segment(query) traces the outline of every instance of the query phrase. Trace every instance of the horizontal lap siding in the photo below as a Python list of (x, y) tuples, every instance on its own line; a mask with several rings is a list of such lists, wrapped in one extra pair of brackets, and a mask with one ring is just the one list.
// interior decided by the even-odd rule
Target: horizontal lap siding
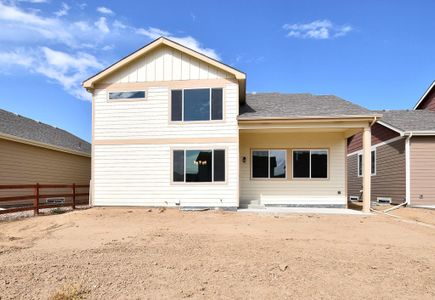
[[(396, 132), (379, 124), (380, 123), (375, 123), (371, 128), (371, 132), (372, 136), (371, 141), (372, 145), (375, 145), (393, 138), (400, 135)], [(352, 153), (362, 149), (362, 133), (358, 133), (347, 139), (348, 148), (348, 153)]]
[(435, 137), (411, 137), (411, 160), (410, 164), (411, 168), (411, 205), (435, 205)]
[[(371, 200), (376, 201), (378, 197), (391, 197), (394, 204), (395, 203), (402, 203), (404, 200), (406, 195), (405, 164), (405, 139), (401, 139), (388, 144), (376, 147), (376, 175), (371, 176)], [(360, 196), (360, 191), (362, 188), (362, 177), (358, 177), (357, 171), (358, 161), (357, 163), (358, 156), (355, 152), (355, 154), (348, 156), (348, 196)]]
[[(179, 203), (183, 206), (222, 206), (233, 207), (237, 206), (238, 181), (237, 174), (234, 169), (238, 162), (238, 145), (234, 144), (163, 145), (95, 145), (95, 169), (94, 173), (95, 179), (95, 205), (114, 205), (173, 206)], [(182, 148), (225, 148), (229, 169), (227, 173), (227, 183), (181, 184), (171, 183), (171, 147)]]
[[(248, 202), (254, 200), (260, 200), (264, 204), (337, 204), (344, 205), (346, 202), (345, 191), (345, 149), (346, 145), (344, 135), (337, 133), (330, 133), (314, 134), (309, 133), (299, 134), (273, 133), (267, 134), (241, 133), (240, 138), (240, 157), (246, 157), (246, 163), (240, 162), (240, 194), (241, 202)], [(291, 149), (303, 149), (306, 148), (325, 148), (329, 149), (329, 180), (307, 180), (291, 179), (292, 164), (291, 153)], [(286, 148), (288, 152), (287, 169), (288, 180), (251, 180), (251, 149), (269, 149), (271, 148)], [(337, 191), (341, 192), (340, 196)]]

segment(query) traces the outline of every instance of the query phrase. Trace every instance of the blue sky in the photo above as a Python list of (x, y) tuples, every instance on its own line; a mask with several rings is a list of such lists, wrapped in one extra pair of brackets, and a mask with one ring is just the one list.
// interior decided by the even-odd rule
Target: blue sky
[(164, 35), (214, 57), (247, 73), (247, 91), (265, 92), (276, 91), (293, 93), (334, 94), (371, 109), (398, 109), (411, 108), (435, 78), (435, 42), (433, 38), (435, 31), (435, 1), (249, 1), (104, 1), (0, 0), (0, 107), (67, 130), (89, 141), (91, 137), (91, 106), (88, 95), (80, 86), (81, 81), (160, 35)]

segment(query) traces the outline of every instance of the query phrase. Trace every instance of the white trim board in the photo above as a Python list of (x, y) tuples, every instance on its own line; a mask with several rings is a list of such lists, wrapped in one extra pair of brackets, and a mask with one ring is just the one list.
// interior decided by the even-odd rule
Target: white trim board
[[(372, 151), (381, 146), (383, 146), (394, 142), (404, 138), (403, 136), (399, 136), (394, 138), (393, 138), (377, 144), (371, 146), (371, 149)], [(347, 154), (347, 158), (348, 157), (358, 154), (362, 154), (363, 150), (361, 149)]]

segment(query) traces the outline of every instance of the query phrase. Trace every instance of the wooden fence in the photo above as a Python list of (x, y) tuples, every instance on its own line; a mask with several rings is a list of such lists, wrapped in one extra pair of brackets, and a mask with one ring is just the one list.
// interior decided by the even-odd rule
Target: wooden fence
[[(8, 191), (27, 190), (32, 189), (33, 193), (28, 192), (23, 195), (0, 197), (0, 207), (5, 206), (13, 206), (17, 201), (28, 200), (33, 200), (33, 205), (17, 205), (13, 207), (0, 210), (0, 214), (4, 214), (24, 211), (33, 210), (35, 215), (39, 214), (40, 209), (48, 208), (69, 207), (75, 209), (79, 199), (87, 195), (87, 204), (89, 204), (89, 185), (65, 184), (41, 184), (37, 183), (35, 184), (13, 185), (0, 185), (0, 191)], [(65, 198), (65, 203), (54, 203), (46, 204), (40, 203), (40, 200), (46, 198), (61, 198), (59, 197)], [(48, 189), (56, 189), (55, 193), (41, 193), (41, 190), (46, 190)], [(88, 192), (84, 193), (82, 192), (78, 193), (77, 189), (88, 189)], [(58, 189), (71, 190), (68, 192), (60, 193)], [(71, 201), (66, 201), (67, 198), (71, 198)]]

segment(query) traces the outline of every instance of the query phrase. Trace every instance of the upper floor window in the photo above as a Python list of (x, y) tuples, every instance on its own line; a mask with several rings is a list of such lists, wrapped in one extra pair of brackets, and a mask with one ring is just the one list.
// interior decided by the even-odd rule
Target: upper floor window
[(109, 92), (109, 100), (117, 100), (140, 99), (144, 99), (145, 97), (145, 91), (128, 91), (124, 92)]
[(223, 88), (206, 88), (204, 89), (194, 89), (172, 90), (171, 95), (171, 121), (198, 121), (219, 120), (223, 119)]
[[(377, 151), (373, 150), (371, 152), (371, 175), (376, 175), (376, 152)], [(360, 178), (363, 174), (363, 158), (362, 154), (358, 154), (358, 175)]]

